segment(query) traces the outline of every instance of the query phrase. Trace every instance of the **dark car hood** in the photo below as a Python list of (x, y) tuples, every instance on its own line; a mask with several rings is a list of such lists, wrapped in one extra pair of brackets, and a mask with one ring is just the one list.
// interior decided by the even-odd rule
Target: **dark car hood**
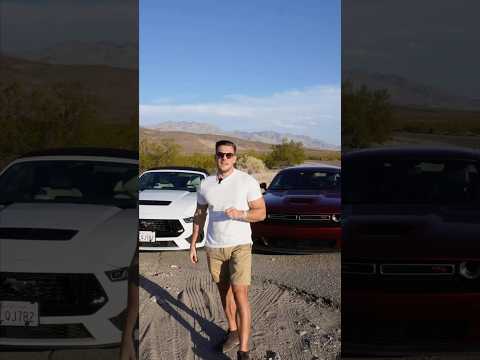
[(267, 212), (298, 213), (317, 213), (321, 212), (332, 213), (340, 212), (341, 202), (341, 196), (339, 191), (300, 190), (269, 190), (264, 195), (267, 208)]
[(480, 209), (452, 206), (411, 205), (377, 206), (373, 205), (363, 206), (344, 207), (344, 212), (342, 255), (347, 259), (359, 258), (370, 259), (408, 259), (412, 260), (480, 258), (478, 254), (478, 249), (480, 238)]

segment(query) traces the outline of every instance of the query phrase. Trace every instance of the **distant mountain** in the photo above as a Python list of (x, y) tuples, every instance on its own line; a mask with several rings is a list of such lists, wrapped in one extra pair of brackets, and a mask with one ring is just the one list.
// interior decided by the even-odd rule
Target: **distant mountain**
[(67, 41), (58, 44), (52, 47), (15, 54), (15, 56), (25, 59), (38, 62), (52, 64), (75, 65), (104, 65), (114, 67), (131, 69), (138, 68), (138, 48), (136, 44), (132, 43), (118, 43), (106, 41), (100, 42)]
[(308, 136), (285, 133), (281, 133), (273, 131), (250, 132), (246, 131), (233, 131), (231, 132), (225, 131), (214, 125), (196, 122), (163, 122), (148, 127), (148, 128), (162, 131), (189, 132), (189, 133), (204, 134), (221, 135), (230, 136), (250, 141), (271, 144), (280, 144), (285, 137), (289, 140), (299, 141), (303, 143), (305, 147), (313, 149), (321, 149), (338, 150), (339, 147)]
[(223, 131), (217, 126), (205, 123), (195, 122), (188, 122), (184, 121), (180, 122), (169, 121), (167, 122), (162, 122), (152, 126), (148, 126), (148, 128), (158, 130), (165, 131), (169, 131), (186, 132), (200, 134), (215, 134), (220, 135), (225, 134), (226, 136), (227, 133)]
[(397, 75), (389, 74), (370, 73), (362, 70), (348, 70), (343, 75), (343, 80), (350, 81), (356, 89), (357, 88), (364, 85), (371, 89), (387, 89), (391, 97), (392, 104), (399, 106), (413, 106), (425, 108), (439, 109), (476, 110), (480, 110), (480, 102), (477, 100), (454, 95), (442, 90), (423, 84), (415, 82)]
[(81, 84), (85, 91), (94, 96), (98, 102), (95, 107), (99, 115), (107, 119), (122, 119), (122, 121), (128, 121), (138, 113), (138, 103), (131, 97), (132, 89), (138, 86), (138, 73), (131, 69), (86, 65), (70, 65), (42, 63), (8, 56), (0, 56), (0, 78), (4, 84), (18, 83), (28, 87), (36, 87), (41, 90), (46, 86), (59, 83), (76, 83)]
[(268, 143), (273, 144), (277, 144), (281, 143), (284, 138), (298, 142), (302, 142), (304, 146), (309, 148), (316, 149), (325, 149), (338, 150), (339, 146), (333, 145), (318, 139), (313, 138), (308, 136), (285, 133), (280, 133), (273, 131), (250, 132), (240, 131), (233, 131), (233, 135), (243, 139)]
[[(215, 134), (203, 134), (200, 136), (196, 133), (185, 131), (170, 131), (154, 129), (150, 128), (140, 127), (140, 137), (149, 141), (155, 143), (169, 139), (174, 140), (176, 144), (180, 145), (183, 151), (187, 153), (198, 153), (211, 154), (214, 150), (215, 142), (221, 139), (226, 139), (232, 141), (237, 144), (239, 152), (244, 152), (248, 150), (253, 150), (262, 153), (271, 151), (271, 144), (257, 141), (252, 141), (232, 136)], [(319, 157), (325, 154), (325, 150), (313, 149), (307, 147), (306, 150), (307, 155)]]

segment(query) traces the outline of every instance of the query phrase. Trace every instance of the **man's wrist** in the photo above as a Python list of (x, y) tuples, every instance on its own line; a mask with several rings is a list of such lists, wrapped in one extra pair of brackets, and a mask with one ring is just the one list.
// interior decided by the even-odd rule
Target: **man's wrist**
[(245, 221), (248, 219), (248, 211), (244, 210), (242, 212), (242, 220), (246, 220)]

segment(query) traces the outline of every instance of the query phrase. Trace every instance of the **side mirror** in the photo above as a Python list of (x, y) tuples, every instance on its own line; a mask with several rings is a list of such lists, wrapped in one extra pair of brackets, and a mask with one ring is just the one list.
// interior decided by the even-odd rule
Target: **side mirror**
[(263, 183), (260, 183), (260, 187), (264, 193), (265, 192), (267, 191), (267, 184), (265, 182), (261, 182)]

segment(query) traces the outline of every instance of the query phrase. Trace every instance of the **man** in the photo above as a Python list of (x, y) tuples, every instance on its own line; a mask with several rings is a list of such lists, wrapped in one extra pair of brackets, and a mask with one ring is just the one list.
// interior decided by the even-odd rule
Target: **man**
[(202, 182), (197, 193), (197, 208), (194, 218), (194, 226), (190, 251), (190, 259), (194, 264), (198, 262), (196, 243), (201, 230), (204, 226), (208, 208), (209, 220), (206, 242), (206, 251), (209, 270), (218, 288), (228, 323), (228, 332), (223, 345), (223, 352), (229, 351), (239, 345), (237, 356), (239, 360), (249, 359), (249, 349), (248, 344), (251, 325), (251, 311), (248, 299), (248, 288), (251, 282), (251, 250), (252, 244), (250, 222), (256, 222), (264, 220), (266, 216), (266, 209), (262, 193), (258, 182), (248, 174), (234, 168), (236, 160), (236, 146), (233, 142), (226, 140), (216, 142), (216, 154), (217, 174), (209, 177)]

